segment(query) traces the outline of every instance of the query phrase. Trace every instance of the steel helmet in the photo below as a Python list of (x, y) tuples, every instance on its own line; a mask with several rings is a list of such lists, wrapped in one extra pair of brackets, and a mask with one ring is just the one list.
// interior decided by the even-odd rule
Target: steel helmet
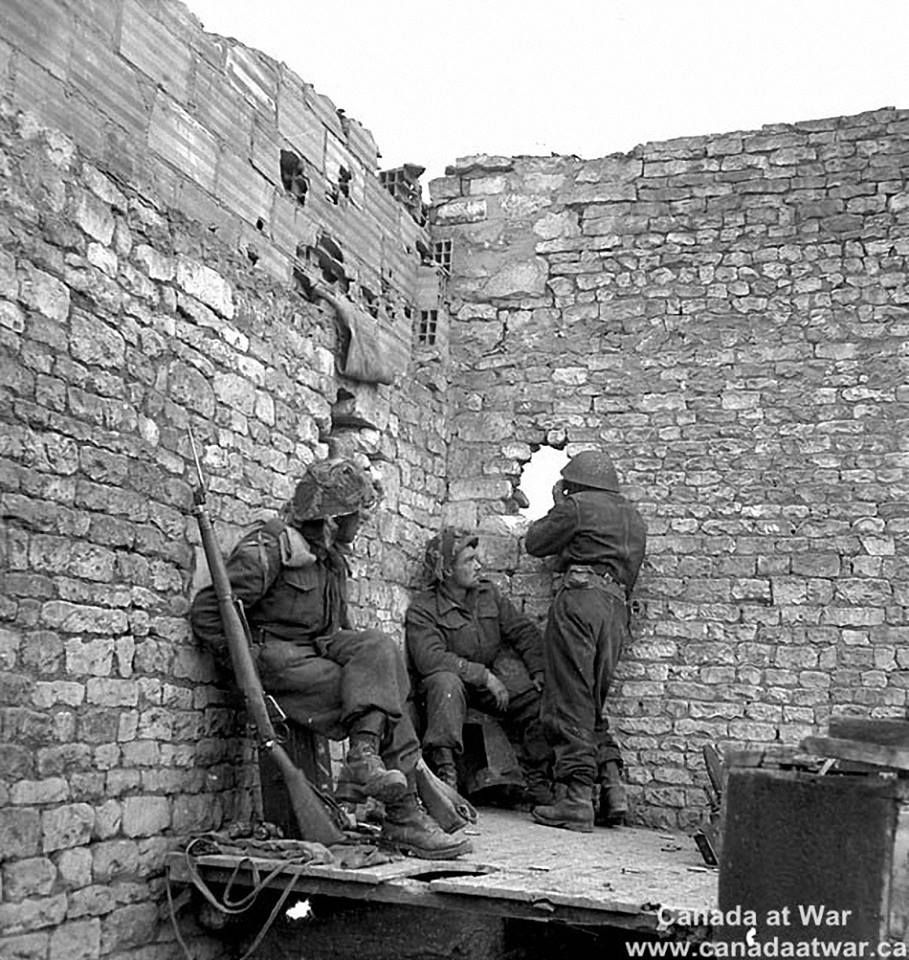
[(561, 471), (562, 478), (568, 482), (588, 487), (614, 492), (619, 490), (618, 480), (614, 465), (610, 457), (604, 452), (600, 450), (587, 450), (580, 452), (573, 456)]
[(339, 458), (315, 462), (309, 466), (305, 475), (298, 483), (290, 504), (291, 520), (297, 523), (315, 519), (349, 514), (361, 508), (369, 509), (379, 498), (379, 492), (370, 474), (351, 460)]

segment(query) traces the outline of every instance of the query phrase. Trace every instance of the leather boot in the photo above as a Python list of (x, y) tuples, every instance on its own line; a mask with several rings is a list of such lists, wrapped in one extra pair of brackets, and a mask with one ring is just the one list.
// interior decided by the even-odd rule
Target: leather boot
[(359, 802), (370, 796), (385, 803), (400, 800), (408, 791), (407, 779), (402, 771), (386, 769), (378, 753), (378, 738), (362, 734), (351, 736), (350, 747), (345, 764), (339, 774), (336, 792), (336, 799), (352, 802)]
[(552, 805), (554, 797), (553, 785), (546, 770), (537, 768), (525, 769), (525, 785), (522, 800), (527, 809), (532, 809), (539, 806)]
[(454, 758), (454, 753), (451, 748), (437, 747), (432, 750), (432, 768), (437, 777), (447, 785), (456, 790), (458, 789), (458, 776)]
[(425, 811), (414, 793), (409, 793), (401, 799), (386, 805), (386, 814), (381, 836), (382, 843), (393, 847), (402, 853), (424, 859), (452, 859), (472, 851), (472, 844), (468, 838), (454, 834), (446, 834), (442, 829)]
[(590, 785), (576, 781), (556, 784), (556, 798), (552, 804), (539, 806), (533, 809), (532, 816), (535, 821), (544, 825), (566, 829), (578, 832), (593, 832), (594, 816)]
[(597, 805), (597, 812), (596, 823), (612, 827), (624, 825), (628, 812), (627, 794), (621, 778), (621, 772), (618, 764), (612, 761), (607, 763), (603, 769), (602, 781), (599, 787), (599, 801)]

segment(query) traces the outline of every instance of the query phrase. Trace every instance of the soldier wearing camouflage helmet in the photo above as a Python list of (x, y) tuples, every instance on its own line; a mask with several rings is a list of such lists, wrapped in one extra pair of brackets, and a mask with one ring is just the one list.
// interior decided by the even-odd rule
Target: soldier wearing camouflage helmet
[(606, 696), (628, 633), (628, 604), (645, 553), (646, 527), (637, 509), (619, 493), (618, 478), (611, 458), (602, 450), (585, 450), (574, 455), (562, 470), (562, 478), (553, 489), (554, 506), (546, 516), (529, 525), (524, 546), (532, 557), (554, 556), (560, 577), (544, 635), (545, 682), (541, 712), (544, 730), (555, 754), (556, 802), (533, 809), (534, 820), (547, 825), (585, 832), (593, 830), (595, 797), (602, 823), (621, 824), (628, 810), (620, 773), (622, 760), (603, 713)]
[[(381, 492), (366, 468), (349, 459), (332, 459), (311, 464), (278, 517), (256, 525), (242, 537), (225, 563), (234, 596), (244, 605), (262, 685), (293, 721), (332, 739), (349, 739), (349, 752), (338, 779), (338, 798), (357, 801), (369, 796), (384, 802), (386, 816), (382, 839), (408, 853), (435, 860), (453, 857), (469, 850), (469, 842), (446, 835), (418, 804), (415, 768), (420, 756), (419, 744), (405, 705), (410, 689), (404, 658), (390, 637), (375, 629), (353, 629), (347, 606), (348, 555), (364, 514), (377, 503)], [(226, 664), (226, 644), (214, 590), (207, 586), (194, 599), (190, 618), (195, 634)]]

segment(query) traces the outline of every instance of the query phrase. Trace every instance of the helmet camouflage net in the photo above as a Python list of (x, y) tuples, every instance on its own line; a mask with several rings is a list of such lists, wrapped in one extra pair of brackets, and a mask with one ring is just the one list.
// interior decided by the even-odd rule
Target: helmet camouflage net
[(600, 450), (586, 450), (578, 453), (570, 459), (561, 472), (563, 479), (571, 483), (602, 490), (618, 492), (619, 488), (618, 480), (614, 465), (609, 455)]
[(378, 502), (379, 490), (376, 483), (368, 472), (349, 459), (329, 459), (310, 464), (303, 478), (297, 484), (290, 505), (291, 519), (296, 522), (346, 515), (361, 509), (368, 509)]
[(451, 573), (458, 555), (466, 547), (476, 547), (479, 541), (477, 535), (469, 530), (452, 526), (446, 526), (428, 541), (423, 562), (423, 582), (428, 586), (444, 582)]

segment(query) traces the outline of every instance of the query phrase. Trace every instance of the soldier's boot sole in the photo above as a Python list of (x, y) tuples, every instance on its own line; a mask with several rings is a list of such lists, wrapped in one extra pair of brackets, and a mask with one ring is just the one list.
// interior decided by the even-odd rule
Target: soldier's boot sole
[(594, 829), (593, 817), (581, 819), (573, 817), (561, 816), (551, 816), (540, 812), (540, 808), (535, 808), (531, 813), (533, 820), (538, 823), (545, 826), (564, 829), (576, 832), (587, 833), (592, 833)]
[(418, 841), (411, 839), (396, 838), (383, 832), (380, 838), (381, 845), (404, 855), (429, 860), (444, 860), (453, 859), (473, 851), (473, 846), (470, 840), (465, 838), (458, 841), (452, 840), (447, 844), (443, 846), (434, 845), (430, 846), (423, 846)]
[(371, 797), (384, 803), (392, 803), (400, 800), (409, 792), (406, 776), (399, 770), (387, 770), (377, 775), (361, 780), (342, 769), (335, 793), (336, 799), (355, 803), (362, 802)]

